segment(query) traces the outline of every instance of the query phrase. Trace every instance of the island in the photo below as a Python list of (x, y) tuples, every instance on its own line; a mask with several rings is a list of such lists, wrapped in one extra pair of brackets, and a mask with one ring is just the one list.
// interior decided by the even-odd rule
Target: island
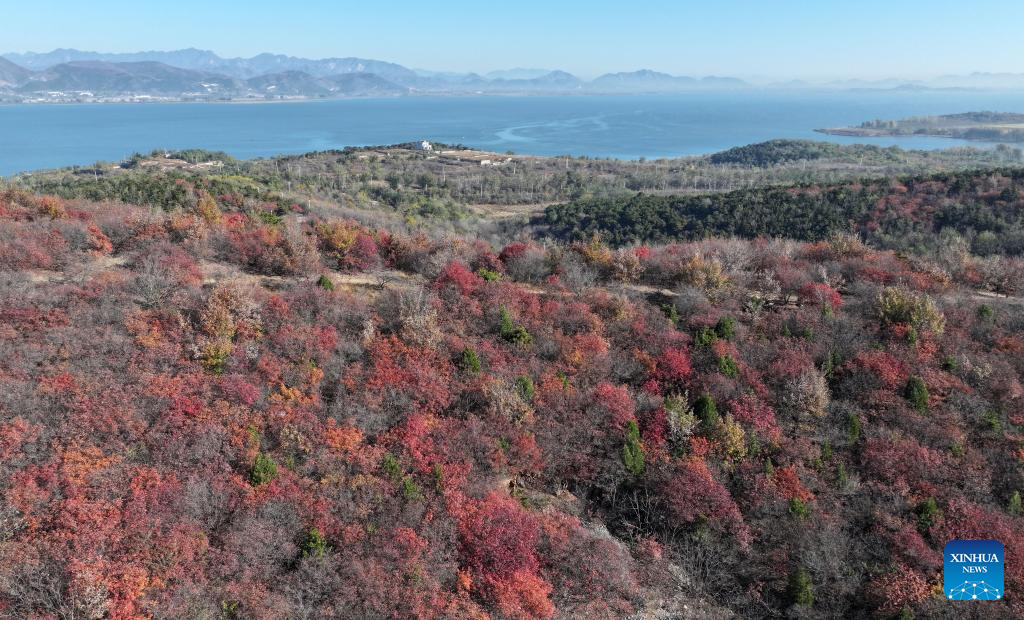
[(899, 120), (871, 120), (853, 127), (815, 129), (816, 132), (833, 135), (865, 137), (900, 136), (920, 136), (943, 137), (991, 142), (1024, 142), (1024, 114), (1020, 113), (982, 111), (947, 115), (915, 117)]

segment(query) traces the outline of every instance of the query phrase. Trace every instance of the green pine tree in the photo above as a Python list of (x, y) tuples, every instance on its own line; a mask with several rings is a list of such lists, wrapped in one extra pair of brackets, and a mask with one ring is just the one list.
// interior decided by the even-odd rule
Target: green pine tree
[(813, 584), (810, 575), (802, 566), (791, 574), (789, 582), (789, 592), (792, 603), (799, 606), (808, 607), (812, 606), (814, 602)]
[(627, 470), (634, 475), (639, 475), (643, 473), (645, 466), (643, 450), (640, 441), (639, 428), (635, 420), (629, 420), (626, 425), (624, 445), (623, 448), (623, 461)]
[(270, 457), (261, 452), (257, 454), (250, 471), (250, 479), (254, 485), (260, 485), (268, 483), (276, 477), (277, 473), (277, 465)]

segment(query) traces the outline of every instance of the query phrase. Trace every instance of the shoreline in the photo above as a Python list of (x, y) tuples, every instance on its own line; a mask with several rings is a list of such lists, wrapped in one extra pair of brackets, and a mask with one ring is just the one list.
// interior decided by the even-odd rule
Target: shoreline
[[(324, 97), (304, 96), (282, 99), (236, 98), (229, 99), (197, 100), (171, 98), (156, 100), (114, 100), (114, 96), (88, 101), (0, 101), (0, 107), (29, 106), (118, 105), (189, 104), (269, 104), (372, 100), (390, 100), (424, 98), (528, 98), (619, 97), (663, 97), (667, 98), (737, 93), (760, 94), (774, 94), (841, 95), (845, 93), (860, 93), (869, 92), (881, 94), (893, 93), (886, 89), (855, 89), (809, 88), (792, 89), (753, 85), (745, 88), (699, 89), (672, 91), (629, 92), (581, 91), (489, 92), (485, 91), (415, 92), (384, 94), (372, 94)], [(1015, 89), (966, 89), (962, 92), (985, 93), (1002, 93), (1013, 94), (1023, 92)], [(825, 128), (813, 130), (822, 133), (847, 128)], [(945, 91), (939, 89), (933, 89), (925, 92), (941, 94)], [(885, 137), (891, 134), (878, 134)]]

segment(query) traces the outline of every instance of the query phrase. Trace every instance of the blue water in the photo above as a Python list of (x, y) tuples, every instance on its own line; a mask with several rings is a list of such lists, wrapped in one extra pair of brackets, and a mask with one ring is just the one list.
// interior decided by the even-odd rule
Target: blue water
[(134, 152), (192, 147), (223, 150), (241, 159), (360, 145), (396, 143), (424, 139), (525, 154), (552, 155), (568, 154), (631, 159), (701, 154), (774, 138), (806, 138), (846, 143), (859, 142), (924, 149), (947, 148), (964, 142), (938, 138), (844, 138), (813, 133), (813, 128), (853, 125), (869, 119), (988, 110), (1024, 113), (1024, 93), (986, 92), (799, 92), (747, 91), (639, 96), (483, 97), (420, 97), (340, 100), (263, 104), (125, 104), (0, 106), (0, 175), (59, 166), (121, 160)]

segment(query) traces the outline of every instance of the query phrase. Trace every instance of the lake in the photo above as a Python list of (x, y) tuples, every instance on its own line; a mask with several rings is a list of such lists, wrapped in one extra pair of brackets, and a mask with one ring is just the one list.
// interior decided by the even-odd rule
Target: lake
[(887, 119), (982, 110), (1024, 113), (1024, 93), (961, 91), (831, 91), (738, 91), (642, 96), (417, 97), (312, 101), (282, 103), (17, 105), (0, 106), (0, 176), (36, 169), (121, 160), (135, 152), (193, 147), (222, 150), (242, 159), (354, 146), (425, 140), (463, 144), (483, 149), (541, 155), (569, 154), (630, 159), (703, 154), (775, 138), (799, 138), (932, 149), (966, 144), (960, 141), (937, 138), (849, 138), (813, 133), (814, 128), (851, 125), (875, 118)]

